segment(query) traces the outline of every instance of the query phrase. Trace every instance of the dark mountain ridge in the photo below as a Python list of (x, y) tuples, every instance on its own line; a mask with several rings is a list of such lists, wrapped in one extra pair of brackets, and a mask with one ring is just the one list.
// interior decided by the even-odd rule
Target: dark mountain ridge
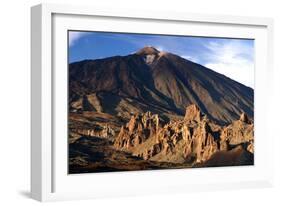
[(239, 83), (225, 76), (203, 66), (180, 57), (174, 54), (159, 51), (152, 47), (145, 47), (136, 53), (125, 56), (116, 56), (103, 59), (91, 60), (86, 60), (69, 64), (69, 104), (70, 112), (85, 111), (101, 111), (115, 116), (119, 116), (125, 119), (130, 119), (131, 114), (142, 113), (148, 111), (159, 114), (161, 118), (169, 120), (183, 116), (187, 105), (196, 104), (203, 113), (207, 114), (209, 118), (222, 125), (230, 123), (238, 118), (242, 112), (247, 113), (250, 118), (253, 118), (253, 106), (254, 90)]

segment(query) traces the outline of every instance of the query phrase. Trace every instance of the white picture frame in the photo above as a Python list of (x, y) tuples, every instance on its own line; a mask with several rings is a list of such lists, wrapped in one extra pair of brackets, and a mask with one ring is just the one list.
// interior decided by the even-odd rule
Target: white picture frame
[[(171, 193), (195, 191), (203, 191), (246, 188), (251, 187), (268, 187), (273, 185), (273, 141), (274, 135), (270, 129), (268, 118), (267, 109), (271, 107), (271, 94), (267, 91), (273, 91), (271, 79), (273, 78), (273, 20), (268, 18), (246, 17), (181, 13), (166, 13), (146, 11), (118, 10), (107, 8), (96, 8), (79, 6), (71, 6), (51, 4), (43, 4), (32, 7), (31, 12), (31, 51), (32, 95), (31, 106), (32, 110), (31, 149), (31, 198), (41, 201), (63, 200), (157, 193)], [(65, 102), (67, 98), (65, 89), (67, 78), (67, 44), (65, 31), (71, 29), (105, 31), (141, 32), (173, 34), (173, 33), (188, 35), (246, 38), (252, 38), (256, 39), (255, 56), (255, 139), (255, 166), (190, 169), (181, 169), (127, 172), (72, 175), (67, 175), (66, 147), (67, 137), (63, 137), (67, 128), (65, 115), (67, 111)], [(195, 29), (191, 31), (185, 30), (186, 26), (191, 26)], [(155, 31), (155, 24), (159, 25)], [(167, 30), (167, 25), (172, 29)]]

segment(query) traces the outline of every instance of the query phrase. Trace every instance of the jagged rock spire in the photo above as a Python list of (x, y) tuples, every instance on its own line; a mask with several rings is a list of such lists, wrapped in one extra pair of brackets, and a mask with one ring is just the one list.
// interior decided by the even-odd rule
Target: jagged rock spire
[(186, 111), (184, 120), (190, 121), (195, 120), (195, 121), (200, 122), (202, 117), (203, 117), (203, 115), (200, 110), (198, 106), (194, 104), (192, 104), (186, 108)]
[(247, 123), (249, 123), (249, 119), (246, 113), (242, 112), (242, 114), (240, 116), (240, 121)]

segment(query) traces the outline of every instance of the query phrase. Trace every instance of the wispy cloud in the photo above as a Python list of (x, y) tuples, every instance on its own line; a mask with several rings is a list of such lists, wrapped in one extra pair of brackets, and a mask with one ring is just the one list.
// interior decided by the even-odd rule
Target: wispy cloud
[(155, 36), (154, 38), (143, 39), (143, 41), (138, 41), (130, 39), (141, 47), (143, 46), (145, 41), (148, 45), (153, 45), (160, 50), (174, 53), (184, 58), (207, 67), (232, 79), (252, 88), (254, 88), (254, 46), (252, 40), (232, 39), (212, 38), (176, 37), (166, 37), (164, 38)]
[(233, 39), (205, 38), (198, 38), (188, 37), (184, 38), (178, 37), (170, 37), (166, 38), (154, 38), (153, 40), (155, 47), (165, 51), (171, 52), (179, 55), (184, 58), (194, 62), (198, 63), (207, 67), (232, 79), (252, 88), (254, 88), (254, 46), (252, 40)]
[(70, 31), (69, 34), (69, 46), (73, 46), (77, 40), (84, 36), (85, 36), (89, 33), (88, 32), (84, 32)]
[(198, 62), (198, 58), (188, 55), (180, 55), (181, 57), (190, 61), (197, 63)]
[(206, 43), (206, 47), (209, 51), (209, 53), (204, 53), (206, 61), (204, 65), (205, 66), (215, 71), (225, 75), (247, 86), (254, 88), (254, 53), (253, 42), (249, 41), (241, 40), (233, 40), (230, 39), (222, 41), (212, 41), (207, 44)]

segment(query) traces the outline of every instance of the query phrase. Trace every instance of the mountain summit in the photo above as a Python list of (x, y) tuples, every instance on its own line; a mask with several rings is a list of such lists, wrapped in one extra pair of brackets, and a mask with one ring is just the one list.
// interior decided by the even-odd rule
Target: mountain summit
[(137, 51), (136, 54), (141, 55), (157, 55), (161, 52), (159, 51), (155, 48), (151, 46), (147, 46)]
[(96, 111), (105, 113), (122, 118), (126, 121), (130, 119), (132, 114), (142, 113), (149, 111), (159, 115), (160, 119), (167, 121), (180, 118), (183, 118), (187, 105), (196, 104), (202, 113), (212, 120), (222, 125), (228, 124), (239, 118), (241, 113), (245, 112), (251, 120), (253, 117), (253, 103), (254, 93), (252, 89), (225, 76), (196, 63), (182, 58), (175, 54), (162, 52), (151, 46), (147, 46), (133, 54), (125, 56), (116, 56), (103, 59), (93, 60), (87, 60), (69, 64), (69, 104), (70, 112)]
[(151, 46), (147, 46), (143, 48), (136, 52), (136, 55), (138, 55), (142, 57), (143, 57), (143, 59), (147, 65), (151, 66), (152, 64), (157, 62), (161, 56), (165, 55), (166, 54), (168, 53), (160, 51), (155, 48)]

